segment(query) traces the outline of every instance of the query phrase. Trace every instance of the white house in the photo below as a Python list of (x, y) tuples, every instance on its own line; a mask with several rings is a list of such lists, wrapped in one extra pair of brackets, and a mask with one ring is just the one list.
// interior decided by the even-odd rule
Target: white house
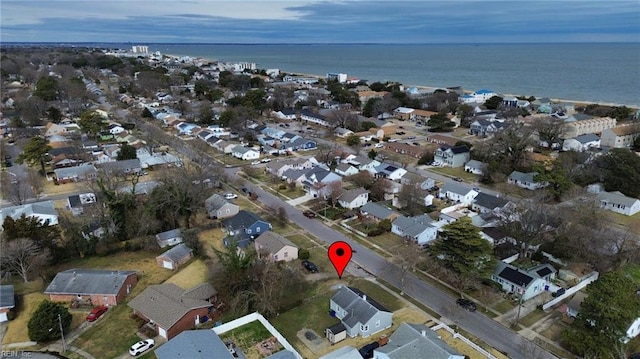
[(8, 216), (16, 220), (23, 216), (37, 218), (42, 224), (57, 225), (58, 223), (58, 213), (54, 206), (53, 201), (42, 201), (44, 202), (39, 202), (20, 205), (18, 206), (6, 207), (0, 210), (0, 227)]
[(445, 198), (463, 205), (470, 205), (478, 194), (478, 192), (464, 185), (454, 182), (449, 181), (440, 189), (439, 196), (441, 198)]
[(487, 89), (480, 89), (471, 94), (466, 94), (462, 96), (461, 96), (460, 100), (464, 103), (483, 103), (490, 98), (497, 95), (494, 91)]
[(116, 123), (113, 123), (108, 126), (107, 125), (108, 132), (114, 135), (117, 135), (125, 131), (124, 127)]
[(279, 234), (272, 231), (268, 231), (263, 233), (255, 239), (254, 245), (257, 253), (260, 255), (264, 253), (273, 261), (290, 261), (298, 259), (298, 252), (299, 248), (289, 240)]
[(407, 170), (387, 163), (382, 163), (381, 165), (375, 168), (376, 173), (375, 174), (376, 177), (380, 177), (388, 179), (392, 181), (397, 181), (401, 179), (407, 172)]
[(353, 287), (341, 286), (333, 296), (330, 301), (330, 308), (332, 315), (339, 319), (344, 326), (348, 336), (353, 338), (357, 336), (367, 337), (385, 329), (391, 327), (393, 313), (358, 289)]
[(563, 150), (568, 151), (572, 150), (575, 151), (582, 152), (591, 148), (600, 148), (600, 144), (601, 142), (600, 137), (594, 134), (585, 134), (572, 138), (568, 138), (563, 141)]
[(392, 223), (392, 227), (391, 232), (403, 238), (409, 239), (420, 245), (424, 245), (436, 239), (437, 235), (437, 228), (430, 224), (434, 221), (426, 214), (414, 217), (398, 216)]
[[(402, 323), (390, 337), (387, 344), (374, 349), (372, 359), (399, 359), (418, 358), (441, 359), (465, 359), (466, 356), (458, 352), (441, 339), (440, 335), (429, 327), (423, 324)], [(358, 358), (358, 356), (351, 356), (350, 358)]]
[(338, 198), (338, 202), (341, 207), (351, 209), (358, 208), (364, 206), (368, 202), (369, 198), (369, 192), (363, 188), (357, 188), (350, 190), (344, 191), (340, 197)]
[(548, 185), (547, 183), (539, 182), (534, 180), (535, 176), (539, 173), (535, 172), (524, 173), (517, 171), (513, 171), (508, 178), (508, 183), (513, 184), (522, 188), (532, 190), (536, 190), (544, 187)]
[(551, 291), (555, 288), (552, 282), (555, 278), (557, 273), (554, 267), (549, 264), (541, 264), (528, 270), (524, 270), (499, 260), (492, 276), (492, 280), (501, 285), (503, 290), (509, 293), (517, 293), (522, 295), (522, 300), (525, 301), (530, 299), (545, 291)]
[(487, 164), (476, 160), (471, 160), (466, 163), (464, 168), (466, 172), (472, 173), (478, 175), (482, 175), (484, 172), (484, 170), (487, 166)]
[(434, 162), (439, 163), (451, 167), (461, 167), (470, 160), (470, 149), (466, 146), (463, 145), (451, 147), (447, 146), (443, 146), (437, 149), (434, 155)]
[(611, 192), (603, 192), (598, 193), (597, 202), (600, 208), (606, 209), (611, 211), (625, 215), (630, 216), (637, 214), (640, 210), (640, 199), (630, 197), (626, 196), (619, 191)]
[(259, 159), (260, 155), (260, 153), (252, 148), (245, 147), (241, 145), (235, 145), (237, 146), (233, 147), (231, 152), (234, 157), (244, 160), (252, 160)]

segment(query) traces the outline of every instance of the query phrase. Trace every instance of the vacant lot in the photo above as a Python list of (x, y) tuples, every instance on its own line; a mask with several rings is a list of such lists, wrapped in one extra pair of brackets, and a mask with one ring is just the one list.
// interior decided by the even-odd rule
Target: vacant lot
[[(171, 283), (175, 284), (184, 289), (188, 289), (193, 287), (199, 284), (206, 282), (208, 277), (208, 271), (206, 263), (201, 259), (196, 259), (192, 261), (192, 262), (168, 279), (165, 283)], [(164, 269), (166, 271), (170, 270)]]

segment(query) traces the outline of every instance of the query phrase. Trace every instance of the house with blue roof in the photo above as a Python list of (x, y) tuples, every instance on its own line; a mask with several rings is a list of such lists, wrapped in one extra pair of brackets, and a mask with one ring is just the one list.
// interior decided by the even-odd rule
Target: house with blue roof
[(232, 240), (237, 241), (238, 248), (243, 248), (250, 244), (253, 240), (261, 234), (271, 229), (271, 224), (252, 212), (244, 210), (240, 210), (235, 216), (226, 219), (222, 221), (223, 232), (225, 232), (224, 245), (228, 246)]
[(176, 126), (176, 128), (179, 132), (180, 134), (189, 135), (197, 128), (199, 128), (199, 126), (192, 123), (182, 122)]

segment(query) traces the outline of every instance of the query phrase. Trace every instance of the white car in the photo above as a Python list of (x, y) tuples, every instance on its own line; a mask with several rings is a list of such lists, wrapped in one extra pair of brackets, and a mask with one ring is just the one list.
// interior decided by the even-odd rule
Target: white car
[(135, 356), (137, 356), (151, 348), (155, 347), (155, 343), (154, 339), (147, 339), (138, 342), (131, 346), (130, 350), (129, 351), (130, 355)]
[(390, 142), (396, 142), (399, 140), (395, 138), (391, 138), (387, 141)]
[(264, 159), (263, 159), (259, 162), (266, 163), (271, 162), (271, 159), (270, 158), (266, 158)]
[(262, 162), (260, 161), (254, 161), (250, 164), (253, 165), (258, 165)]
[(237, 198), (238, 196), (236, 194), (230, 193), (226, 193), (224, 196), (224, 198), (228, 200)]
[(376, 148), (383, 148), (384, 146), (384, 144), (382, 143), (378, 143), (373, 146)]

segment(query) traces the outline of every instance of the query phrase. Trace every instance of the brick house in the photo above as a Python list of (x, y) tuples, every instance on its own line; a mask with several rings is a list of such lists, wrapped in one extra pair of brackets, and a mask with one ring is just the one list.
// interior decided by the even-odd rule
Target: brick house
[(75, 269), (70, 269), (58, 273), (46, 289), (44, 293), (50, 296), (51, 301), (62, 302), (89, 301), (91, 305), (107, 305), (112, 306), (121, 303), (137, 283), (137, 271), (107, 270)]
[(216, 310), (214, 304), (217, 300), (217, 291), (208, 283), (201, 284), (187, 290), (183, 289), (172, 283), (164, 283), (157, 285), (151, 285), (129, 302), (128, 306), (133, 309), (133, 313), (148, 322), (147, 325), (153, 328), (158, 335), (168, 340), (185, 331), (193, 328), (200, 323), (203, 317), (213, 315)]

